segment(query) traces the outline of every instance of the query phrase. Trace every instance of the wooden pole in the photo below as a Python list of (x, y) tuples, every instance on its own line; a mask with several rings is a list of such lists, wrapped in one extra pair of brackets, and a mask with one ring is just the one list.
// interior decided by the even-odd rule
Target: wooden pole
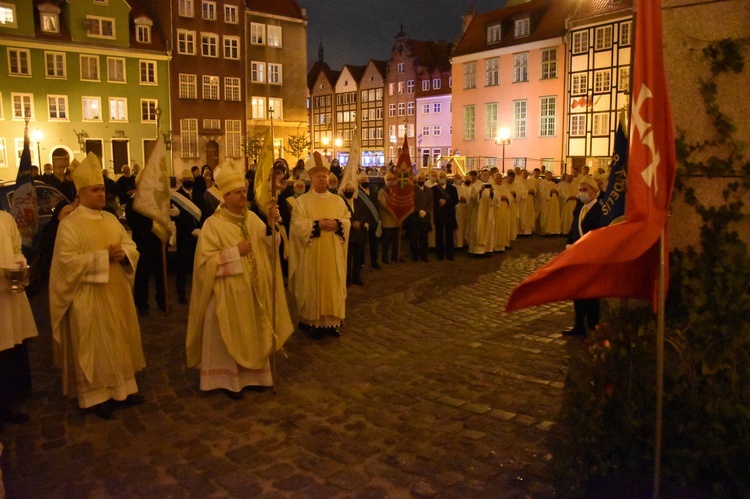
[(657, 326), (656, 365), (656, 401), (654, 459), (654, 469), (653, 498), (658, 498), (660, 494), (660, 478), (661, 462), (662, 440), (662, 414), (663, 410), (664, 372), (664, 344), (665, 326), (664, 322), (665, 304), (665, 249), (666, 245), (665, 238), (665, 229), (663, 228), (660, 236), (659, 249), (659, 268), (658, 283)]
[[(267, 219), (271, 226), (272, 256), (272, 294), (271, 305), (272, 345), (271, 359), (272, 381), (272, 390), (276, 395), (277, 361), (276, 353), (277, 347), (277, 338), (276, 331), (277, 327), (276, 312), (277, 276), (277, 266), (278, 250), (276, 246), (276, 241), (277, 231), (276, 220), (271, 220), (270, 214), (271, 208), (277, 204), (278, 197), (277, 195), (276, 174), (272, 164), (271, 173), (271, 205), (267, 214)], [(269, 108), (270, 126), (270, 135), (273, 151), (274, 137), (273, 108)]]
[(162, 242), (161, 246), (162, 252), (162, 267), (163, 281), (165, 301), (165, 313), (169, 315), (170, 307), (168, 297), (167, 265), (166, 252), (168, 242)]

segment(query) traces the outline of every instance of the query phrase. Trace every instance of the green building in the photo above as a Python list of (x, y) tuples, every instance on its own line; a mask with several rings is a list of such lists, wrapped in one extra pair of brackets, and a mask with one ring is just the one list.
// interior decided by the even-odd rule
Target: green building
[[(50, 162), (59, 177), (74, 158), (93, 151), (110, 172), (119, 173), (123, 165), (144, 164), (156, 142), (158, 121), (165, 130), (170, 120), (169, 93), (169, 50), (163, 32), (148, 8), (148, 2), (137, 0), (0, 0), (0, 179), (15, 179), (22, 147), (25, 117), (28, 112), (33, 163), (41, 166)], [(167, 158), (170, 175), (171, 159)]]

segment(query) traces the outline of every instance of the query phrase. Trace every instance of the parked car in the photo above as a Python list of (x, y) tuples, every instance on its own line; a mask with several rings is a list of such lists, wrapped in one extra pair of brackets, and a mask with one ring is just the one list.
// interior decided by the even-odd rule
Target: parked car
[[(53, 208), (61, 201), (66, 199), (64, 195), (54, 187), (40, 181), (34, 181), (37, 199), (39, 227), (41, 229), (51, 219)], [(16, 186), (16, 180), (4, 181), (0, 180), (0, 209), (9, 212)]]

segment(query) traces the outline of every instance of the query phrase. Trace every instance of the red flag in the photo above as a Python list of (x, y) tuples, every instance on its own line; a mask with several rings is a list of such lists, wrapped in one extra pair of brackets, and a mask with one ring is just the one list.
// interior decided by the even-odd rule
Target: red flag
[(633, 95), (626, 205), (626, 222), (589, 232), (571, 247), (533, 274), (513, 290), (505, 310), (511, 311), (539, 304), (562, 300), (607, 297), (618, 297), (652, 299), (655, 308), (659, 265), (659, 240), (661, 232), (665, 228), (675, 177), (675, 156), (672, 124), (663, 61), (660, 0), (642, 0), (638, 2), (633, 77)]
[(403, 145), (395, 169), (396, 181), (390, 190), (390, 195), (388, 198), (388, 207), (394, 214), (399, 222), (403, 221), (414, 209), (414, 182), (412, 166), (409, 154), (408, 142), (405, 135)]

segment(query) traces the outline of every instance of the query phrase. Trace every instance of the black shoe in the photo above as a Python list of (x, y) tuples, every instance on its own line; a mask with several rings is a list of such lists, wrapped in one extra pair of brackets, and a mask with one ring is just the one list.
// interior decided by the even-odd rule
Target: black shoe
[(145, 403), (146, 399), (142, 396), (134, 394), (131, 394), (126, 397), (126, 399), (121, 401), (116, 401), (116, 404), (123, 407), (126, 407), (138, 405)]
[(114, 418), (113, 413), (115, 408), (113, 403), (111, 399), (104, 402), (94, 406), (91, 409), (94, 414), (100, 418), (106, 420), (110, 420)]
[(302, 331), (310, 331), (311, 327), (309, 324), (304, 323), (301, 321), (299, 321), (298, 324), (298, 329)]
[(315, 341), (323, 339), (324, 335), (323, 329), (321, 328), (313, 328), (312, 331), (311, 335), (312, 339), (317, 340)]
[(587, 336), (586, 331), (584, 330), (573, 327), (563, 330), (562, 334), (566, 336)]
[(158, 306), (159, 310), (165, 313), (166, 313), (167, 309), (166, 304), (159, 304)]
[(424, 256), (426, 257), (421, 257), (421, 261), (424, 262), (429, 262), (429, 261), (428, 257)]
[(381, 269), (380, 264), (379, 266), (378, 262), (373, 262), (371, 266), (373, 268), (371, 269), (379, 270)]
[(446, 260), (452, 261), (456, 260), (455, 259), (451, 254), (450, 256), (445, 257), (448, 259)]
[(241, 400), (244, 398), (244, 394), (240, 391), (241, 392), (236, 392), (229, 390), (225, 389), (223, 390), (227, 397), (233, 400)]
[(360, 279), (354, 279), (352, 282), (352, 284), (359, 285), (359, 286), (363, 286), (364, 284), (362, 280)]
[(331, 336), (336, 337), (340, 337), (343, 335), (342, 334), (338, 328), (334, 327), (330, 328), (328, 328), (328, 331)]

